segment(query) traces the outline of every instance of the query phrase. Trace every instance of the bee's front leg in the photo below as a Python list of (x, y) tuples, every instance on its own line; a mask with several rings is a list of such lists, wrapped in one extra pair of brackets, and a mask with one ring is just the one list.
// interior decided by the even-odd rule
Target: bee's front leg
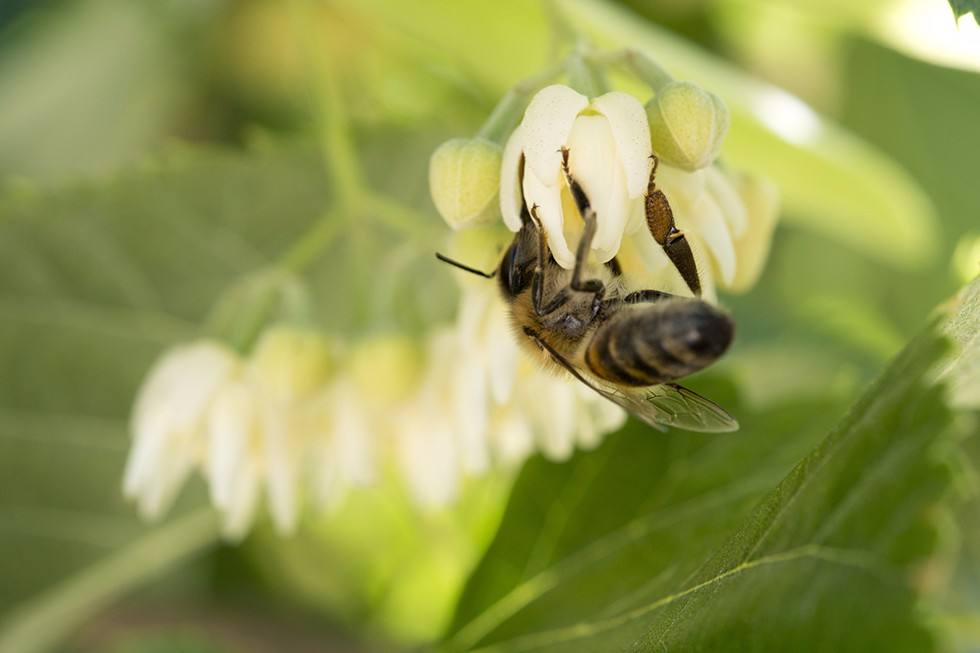
[(584, 191), (576, 180), (571, 176), (568, 164), (569, 152), (568, 148), (562, 148), (562, 169), (580, 215), (584, 223), (583, 231), (577, 247), (575, 264), (570, 286), (575, 291), (596, 294), (600, 301), (605, 292), (605, 284), (598, 278), (581, 280), (597, 227), (597, 218)]
[(533, 205), (530, 210), (529, 214), (534, 223), (538, 240), (538, 251), (532, 276), (532, 308), (537, 316), (547, 315), (555, 311), (569, 300), (567, 289), (563, 288), (546, 304), (544, 297), (544, 274), (543, 267), (548, 257), (546, 235), (537, 216), (538, 205)]

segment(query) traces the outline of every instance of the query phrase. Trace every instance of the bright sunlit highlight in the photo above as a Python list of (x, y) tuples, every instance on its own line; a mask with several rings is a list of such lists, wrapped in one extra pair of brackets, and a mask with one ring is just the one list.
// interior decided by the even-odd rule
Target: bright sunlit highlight
[(980, 71), (980, 28), (972, 16), (968, 14), (955, 21), (947, 3), (930, 0), (898, 0), (891, 10), (880, 15), (876, 28), (882, 38), (891, 45), (913, 56), (938, 64)]
[(753, 108), (757, 118), (773, 131), (790, 142), (801, 145), (811, 142), (816, 139), (821, 129), (820, 120), (810, 107), (791, 94), (776, 89), (768, 89), (758, 95), (753, 104)]

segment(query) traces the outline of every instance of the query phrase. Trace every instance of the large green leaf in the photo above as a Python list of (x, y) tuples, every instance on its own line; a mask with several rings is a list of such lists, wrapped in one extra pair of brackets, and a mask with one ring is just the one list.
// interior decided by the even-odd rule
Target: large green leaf
[(58, 634), (140, 577), (216, 538), (216, 528), (204, 517), (177, 515), (177, 521), (147, 530), (121, 497), (120, 479), (128, 441), (126, 421), (134, 391), (155, 355), (167, 344), (193, 336), (216, 297), (238, 277), (278, 257), (320, 214), (327, 201), (322, 169), (315, 153), (306, 149), (252, 153), (183, 153), (109, 181), (49, 191), (17, 186), (0, 195), (0, 579), (0, 651), (22, 653), (56, 640)]
[(446, 642), (447, 650), (530, 651), (660, 650), (933, 651), (937, 641), (919, 613), (916, 577), (937, 550), (934, 517), (950, 482), (950, 467), (939, 457), (952, 431), (940, 388), (926, 384), (946, 348), (941, 336), (932, 331), (913, 341), (837, 427), (793, 468), (789, 461), (814, 444), (814, 430), (821, 428), (821, 406), (788, 405), (768, 415), (745, 415), (740, 433), (711, 439), (684, 433), (663, 436), (635, 426), (607, 442), (602, 448), (559, 466), (536, 460), (520, 475), (496, 540), (468, 583)]

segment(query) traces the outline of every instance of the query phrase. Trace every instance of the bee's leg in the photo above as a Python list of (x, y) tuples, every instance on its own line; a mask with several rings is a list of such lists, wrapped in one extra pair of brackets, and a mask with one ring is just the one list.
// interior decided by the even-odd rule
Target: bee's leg
[(648, 303), (652, 303), (671, 298), (675, 298), (679, 296), (666, 292), (650, 289), (644, 289), (630, 293), (623, 297), (622, 301), (627, 304)]
[[(602, 301), (601, 311), (608, 313), (625, 305), (639, 304), (644, 303), (654, 303), (673, 298), (680, 298), (680, 296), (665, 292), (651, 289), (644, 289), (632, 292), (622, 297), (616, 297)], [(682, 298), (690, 301), (690, 298)]]
[(622, 270), (617, 258), (615, 256), (604, 264), (610, 272), (614, 277), (618, 277), (622, 275)]
[(695, 296), (701, 296), (701, 287), (696, 265), (690, 246), (683, 232), (676, 228), (672, 210), (664, 193), (656, 187), (655, 177), (659, 162), (658, 158), (654, 155), (645, 203), (646, 220), (650, 233), (666, 254)]
[[(569, 150), (563, 147), (561, 151), (563, 171), (579, 213), (585, 224), (576, 251), (576, 259), (570, 286), (574, 291), (593, 293), (600, 299), (605, 294), (605, 286), (600, 279), (581, 280), (581, 279), (596, 230), (596, 215), (589, 202), (588, 198), (578, 182), (571, 176), (568, 165)], [(618, 262), (614, 264), (618, 269)]]
[(558, 309), (568, 301), (568, 293), (564, 288), (559, 292), (545, 305), (544, 296), (543, 268), (548, 256), (546, 235), (537, 216), (537, 204), (529, 210), (529, 217), (534, 223), (538, 239), (538, 251), (532, 276), (532, 306), (537, 316), (546, 315)]

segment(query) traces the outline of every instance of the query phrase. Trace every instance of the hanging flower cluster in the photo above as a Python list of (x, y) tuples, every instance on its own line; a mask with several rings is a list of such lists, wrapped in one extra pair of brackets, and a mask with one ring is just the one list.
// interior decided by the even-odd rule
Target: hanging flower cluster
[(145, 518), (156, 518), (167, 509), (193, 470), (199, 470), (208, 480), (212, 504), (221, 512), (226, 536), (238, 538), (250, 528), (263, 493), (275, 526), (284, 534), (295, 530), (303, 491), (323, 507), (340, 497), (347, 486), (372, 480), (372, 439), (363, 405), (349, 378), (330, 375), (330, 356), (326, 341), (314, 331), (278, 326), (266, 331), (247, 360), (220, 341), (205, 339), (173, 348), (164, 354), (150, 372), (136, 400), (132, 421), (134, 442), (124, 476), (124, 493), (135, 500)]
[[(566, 458), (578, 447), (591, 448), (626, 419), (623, 411), (579, 382), (542, 369), (519, 351), (506, 306), (495, 283), (457, 273), (461, 297), (455, 324), (437, 326), (417, 345), (404, 338), (363, 342), (341, 357), (318, 331), (282, 325), (268, 327), (244, 356), (217, 338), (179, 346), (165, 353), (150, 372), (136, 400), (132, 426), (134, 438), (123, 487), (150, 519), (163, 513), (195, 469), (205, 477), (229, 538), (246, 533), (263, 502), (278, 531), (293, 532), (305, 505), (326, 509), (342, 498), (347, 488), (368, 483), (388, 469), (397, 469), (420, 506), (438, 506), (455, 498), (463, 478), (499, 467), (515, 467), (537, 451), (554, 461)], [(683, 295), (691, 292), (646, 226), (644, 204), (656, 160), (655, 186), (664, 192), (695, 256), (705, 297), (714, 301), (717, 288), (740, 292), (753, 284), (762, 270), (777, 214), (775, 191), (769, 184), (715, 163), (729, 122), (722, 100), (693, 84), (671, 80), (657, 66), (631, 55), (638, 77), (650, 79), (652, 97), (645, 105), (631, 95), (617, 91), (585, 94), (569, 86), (538, 84), (533, 97), (520, 91), (508, 94), (477, 137), (451, 140), (437, 149), (430, 162), (430, 188), (436, 208), (454, 231), (450, 250), (457, 258), (488, 271), (495, 268), (512, 232), (521, 228), (522, 201), (535, 206), (555, 261), (571, 269), (582, 224), (563, 173), (561, 151), (568, 150), (570, 174), (580, 183), (596, 212), (597, 228), (591, 251), (596, 264), (617, 257), (627, 289), (652, 288)]]

